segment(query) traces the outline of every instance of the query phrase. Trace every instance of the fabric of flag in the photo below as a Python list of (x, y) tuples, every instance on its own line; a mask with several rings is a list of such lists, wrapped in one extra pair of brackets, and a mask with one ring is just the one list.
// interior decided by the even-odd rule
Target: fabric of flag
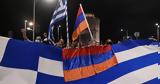
[[(64, 75), (65, 81), (69, 84), (146, 84), (156, 84), (160, 83), (159, 79), (158, 78), (160, 74), (159, 73), (159, 68), (158, 63), (160, 59), (158, 52), (160, 50), (158, 46), (157, 47), (150, 45), (154, 42), (147, 40), (128, 40), (130, 41), (121, 42), (123, 43), (113, 45), (112, 48), (112, 52), (114, 52), (113, 56), (115, 56), (115, 58), (117, 61), (117, 63), (113, 66), (111, 66), (108, 64), (104, 65), (107, 66), (107, 65), (110, 67), (107, 69), (103, 69), (100, 73), (96, 73), (97, 67), (93, 66), (94, 71), (91, 74), (90, 72), (91, 70), (87, 68), (86, 72), (83, 72), (83, 68), (88, 67), (86, 66), (90, 64), (93, 65), (99, 61), (99, 63), (103, 61), (104, 60), (103, 56), (104, 57), (108, 58), (113, 55), (99, 55), (103, 57), (98, 58), (99, 54), (95, 52), (99, 52), (104, 50), (106, 49), (100, 50), (98, 47), (94, 53), (90, 53), (87, 49), (82, 51), (85, 52), (89, 52), (87, 53), (90, 55), (87, 60), (87, 55), (83, 53), (82, 52), (81, 50), (76, 49), (70, 50), (63, 50), (63, 54), (64, 66)], [(70, 76), (68, 76), (69, 74), (67, 73), (70, 73), (75, 70), (75, 73), (70, 74)], [(94, 55), (93, 54), (98, 57), (95, 59), (94, 60)], [(101, 70), (102, 66), (100, 67), (97, 68)], [(67, 54), (66, 52), (73, 52)], [(80, 69), (78, 70), (76, 72), (76, 69)], [(91, 59), (91, 62), (88, 60)]]
[(67, 49), (63, 49), (63, 53), (62, 56), (63, 54), (64, 70), (64, 77), (66, 82), (69, 81), (77, 80), (93, 76), (108, 69), (113, 66), (117, 64), (117, 62), (116, 58), (113, 53), (112, 50), (111, 46), (93, 46), (91, 47), (83, 48)]
[(66, 17), (67, 9), (67, 0), (58, 0), (58, 3), (52, 16), (52, 18), (49, 26), (48, 35), (48, 39), (50, 39), (54, 38), (52, 32), (53, 34), (54, 25), (61, 20), (62, 20)]
[(135, 41), (130, 40), (119, 44), (116, 44), (112, 46), (116, 56), (118, 63), (119, 63), (117, 67), (113, 67), (118, 70), (119, 70), (120, 73), (115, 72), (116, 76), (112, 75), (113, 79), (108, 83), (111, 84), (116, 84), (120, 82), (120, 83), (125, 84), (123, 83), (130, 84), (154, 84), (150, 82), (157, 82), (155, 84), (160, 83), (159, 79), (158, 81), (157, 79), (159, 75), (159, 72), (158, 63), (157, 63), (160, 59), (158, 53), (159, 49), (158, 46), (153, 46), (153, 41), (147, 40), (133, 40)]
[(81, 32), (88, 28), (89, 26), (88, 25), (88, 21), (87, 23), (86, 17), (83, 10), (82, 6), (80, 4), (80, 7), (78, 11), (76, 20), (74, 30), (72, 36), (72, 40), (75, 41), (77, 39)]
[(25, 41), (20, 41), (12, 39), (1, 37), (0, 38), (0, 84), (54, 84), (52, 83), (60, 84), (64, 84), (63, 71), (63, 64), (61, 56), (62, 49), (53, 46), (49, 46), (44, 44), (36, 43)]
[[(155, 42), (147, 40), (131, 40), (123, 42), (118, 44), (114, 44), (113, 46), (92, 46), (83, 48), (63, 49), (39, 43), (30, 42), (17, 40), (1, 37), (0, 38), (0, 84), (57, 84), (160, 84), (160, 65), (159, 67), (160, 60), (159, 53), (160, 51), (159, 42)], [(71, 72), (70, 76), (67, 75)]]

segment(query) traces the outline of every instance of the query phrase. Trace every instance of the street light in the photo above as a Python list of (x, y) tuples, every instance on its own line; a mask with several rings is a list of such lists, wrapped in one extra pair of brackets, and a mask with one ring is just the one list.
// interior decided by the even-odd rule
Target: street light
[[(36, 21), (35, 17), (36, 18), (35, 14), (36, 16), (36, 0), (33, 0), (33, 25), (34, 23), (33, 28), (33, 42), (35, 38), (35, 30), (36, 24), (35, 26)], [(50, 3), (56, 0), (44, 0), (49, 3)]]
[(35, 36), (35, 14), (36, 6), (35, 8), (36, 2), (36, 0), (33, 0), (33, 25), (34, 23), (33, 28), (33, 38), (32, 36), (33, 40), (34, 42)]
[[(27, 27), (27, 31), (28, 30), (32, 31), (32, 39), (34, 42), (34, 23), (33, 22), (29, 22), (29, 26), (31, 27)], [(32, 30), (31, 28), (32, 26)]]
[(29, 26), (33, 26), (34, 25), (33, 22), (29, 22)]
[(25, 28), (26, 31), (27, 26), (27, 22), (29, 21), (25, 20), (24, 22)]
[(159, 26), (159, 24), (157, 23), (154, 24), (157, 26)]
[(33, 31), (32, 30), (30, 27), (27, 27), (27, 30)]
[(57, 0), (45, 0), (45, 2), (47, 2), (49, 4), (55, 2)]
[(159, 31), (160, 27), (159, 23), (155, 23), (155, 25), (157, 29), (157, 40), (158, 42), (160, 38), (159, 35)]

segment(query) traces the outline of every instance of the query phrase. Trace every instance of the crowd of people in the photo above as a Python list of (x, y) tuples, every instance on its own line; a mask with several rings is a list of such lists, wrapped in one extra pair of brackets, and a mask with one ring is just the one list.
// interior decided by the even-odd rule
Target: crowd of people
[[(48, 44), (53, 45), (59, 47), (65, 47), (64, 42), (65, 41), (61, 38), (60, 40), (59, 38), (59, 41), (55, 43), (54, 41), (47, 38), (47, 34), (45, 31), (42, 36), (36, 36), (36, 37), (34, 41), (34, 42)], [(26, 41), (32, 42), (28, 37), (25, 29), (21, 29), (23, 40)]]
[[(98, 42), (97, 42), (94, 40), (91, 41), (86, 44), (78, 41), (78, 40), (71, 43), (71, 41), (69, 45), (70, 46), (66, 46), (66, 45), (63, 38), (61, 38), (56, 42), (54, 42), (54, 41), (47, 38), (47, 33), (44, 32), (42, 36), (36, 36), (36, 38), (34, 42), (42, 43), (52, 45), (63, 48), (67, 47), (72, 48), (84, 47), (93, 46), (102, 45)], [(26, 30), (25, 29), (21, 29), (22, 35), (24, 40), (26, 41), (33, 42), (27, 37)], [(104, 45), (112, 45), (113, 43), (113, 41), (112, 40), (108, 38), (108, 40), (107, 38), (103, 44)], [(158, 41), (153, 37), (155, 36), (151, 36), (147, 38), (149, 39), (148, 40)], [(134, 38), (130, 37), (126, 37), (126, 39), (124, 36), (123, 41), (126, 40), (131, 40)], [(120, 41), (116, 42), (118, 43), (122, 42)]]

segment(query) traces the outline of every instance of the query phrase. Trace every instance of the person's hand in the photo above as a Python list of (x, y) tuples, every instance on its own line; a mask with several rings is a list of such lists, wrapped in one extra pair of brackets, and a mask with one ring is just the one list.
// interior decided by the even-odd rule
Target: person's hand
[(26, 30), (25, 29), (21, 29), (22, 35), (24, 40), (29, 40), (26, 34)]

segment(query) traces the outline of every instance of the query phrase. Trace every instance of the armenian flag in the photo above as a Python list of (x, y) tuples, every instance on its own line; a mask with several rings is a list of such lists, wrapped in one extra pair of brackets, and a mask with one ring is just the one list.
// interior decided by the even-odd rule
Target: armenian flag
[(77, 17), (75, 25), (73, 34), (72, 35), (72, 40), (75, 41), (78, 37), (82, 31), (83, 31), (89, 27), (88, 23), (86, 19), (86, 17), (83, 10), (82, 6), (80, 4), (80, 7), (77, 14)]

